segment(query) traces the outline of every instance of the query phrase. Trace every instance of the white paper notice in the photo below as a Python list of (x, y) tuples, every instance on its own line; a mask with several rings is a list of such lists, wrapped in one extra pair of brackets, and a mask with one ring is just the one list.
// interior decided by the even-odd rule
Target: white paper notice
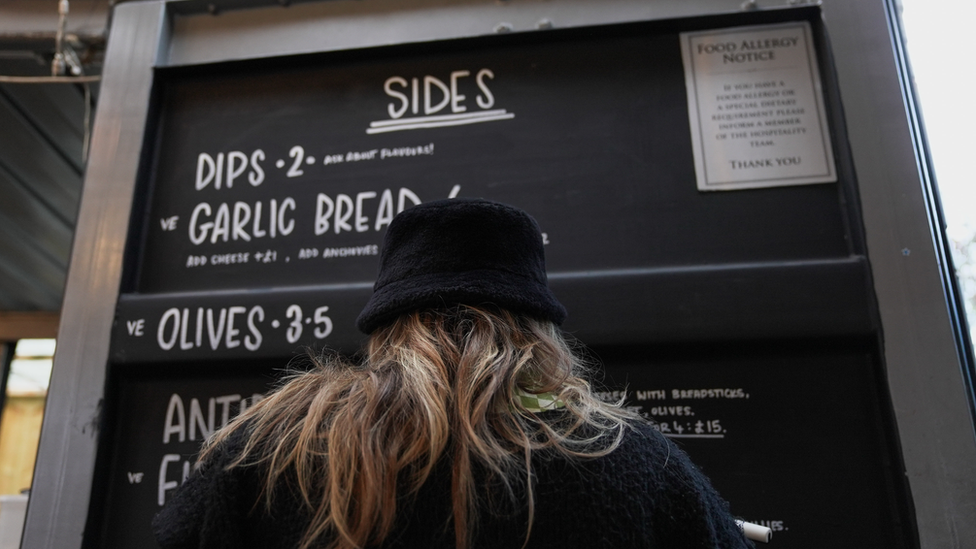
[(693, 148), (699, 190), (706, 191), (796, 185), (837, 181), (815, 53), (808, 22), (724, 29), (714, 31), (682, 33), (680, 37), (685, 73)]

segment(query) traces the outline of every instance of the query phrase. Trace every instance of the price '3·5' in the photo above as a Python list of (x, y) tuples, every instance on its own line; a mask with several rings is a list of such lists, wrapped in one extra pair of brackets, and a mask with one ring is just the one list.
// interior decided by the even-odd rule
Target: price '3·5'
[[(268, 319), (264, 308), (259, 305), (249, 307), (235, 306), (216, 308), (196, 307), (192, 313), (190, 308), (172, 307), (163, 313), (158, 324), (156, 341), (162, 351), (185, 351), (208, 346), (211, 350), (243, 348), (249, 351), (259, 351), (269, 329), (275, 332), (282, 327), (282, 322), (277, 319)], [(328, 314), (329, 306), (318, 306), (310, 317), (305, 317), (301, 305), (293, 304), (286, 308), (284, 337), (289, 344), (295, 344), (301, 339), (306, 327), (312, 328), (311, 333), (316, 339), (324, 339), (332, 333), (333, 323)]]

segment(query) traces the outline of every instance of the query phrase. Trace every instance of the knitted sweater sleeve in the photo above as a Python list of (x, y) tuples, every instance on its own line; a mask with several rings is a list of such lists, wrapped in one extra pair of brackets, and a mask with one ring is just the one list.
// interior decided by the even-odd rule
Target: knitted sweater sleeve
[(534, 471), (538, 477), (535, 521), (529, 546), (533, 549), (555, 549), (567, 547), (585, 547), (593, 549), (614, 549), (621, 547), (647, 549), (745, 549), (753, 547), (736, 526), (726, 503), (717, 493), (708, 480), (681, 449), (649, 425), (640, 423), (628, 430), (618, 448), (604, 457), (590, 460), (568, 461), (556, 458), (537, 461)]
[(708, 479), (673, 442), (658, 433), (645, 431), (643, 435), (657, 439), (654, 444), (661, 448), (652, 459), (655, 474), (649, 476), (655, 480), (660, 495), (656, 498), (652, 521), (654, 525), (655, 546), (663, 548), (677, 547), (709, 549), (742, 549), (755, 547), (744, 536), (730, 513), (728, 504), (715, 490)]
[(254, 502), (254, 495), (247, 490), (239, 468), (226, 470), (235, 455), (224, 447), (210, 460), (188, 478), (153, 520), (152, 526), (157, 542), (162, 549), (231, 549), (245, 546), (241, 537), (241, 527)]

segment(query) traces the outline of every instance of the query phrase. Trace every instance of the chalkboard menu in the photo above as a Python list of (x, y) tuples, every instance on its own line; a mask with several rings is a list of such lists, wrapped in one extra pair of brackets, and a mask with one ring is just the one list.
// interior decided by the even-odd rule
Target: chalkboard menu
[[(653, 33), (638, 24), (620, 29), (546, 34), (523, 39), (458, 43), (403, 53), (394, 50), (309, 58), (245, 68), (236, 65), (174, 74), (160, 85), (160, 119), (138, 264), (131, 288), (138, 296), (124, 300), (117, 336), (119, 361), (196, 358), (216, 353), (242, 357), (288, 353), (296, 344), (345, 343), (353, 319), (369, 294), (384, 230), (395, 212), (420, 202), (456, 196), (476, 196), (513, 204), (533, 213), (545, 232), (550, 275), (848, 257), (852, 248), (835, 184), (706, 194), (697, 191), (679, 42), (675, 33)], [(255, 291), (298, 290), (291, 298), (258, 296)], [(356, 299), (335, 298), (330, 289), (355, 291)], [(146, 295), (187, 295), (155, 302)]]
[[(551, 285), (571, 314), (565, 328), (593, 347), (604, 365), (609, 397), (621, 396), (688, 449), (744, 518), (769, 523), (781, 547), (910, 545), (900, 523), (908, 507), (884, 388), (869, 269), (864, 256), (853, 177), (819, 8), (806, 8), (462, 40), (157, 71), (154, 119), (112, 344), (110, 426), (98, 465), (104, 487), (96, 529), (104, 547), (152, 547), (147, 523), (190, 468), (200, 441), (263, 392), (287, 361), (311, 347), (354, 353), (362, 341), (353, 321), (370, 294), (384, 232), (395, 214), (418, 203), (452, 197), (482, 197), (519, 206), (537, 217), (544, 234)], [(681, 32), (763, 25), (807, 34), (823, 84), (836, 182), (717, 192), (698, 191), (680, 41)], [(858, 485), (857, 497), (824, 488), (832, 483)]]

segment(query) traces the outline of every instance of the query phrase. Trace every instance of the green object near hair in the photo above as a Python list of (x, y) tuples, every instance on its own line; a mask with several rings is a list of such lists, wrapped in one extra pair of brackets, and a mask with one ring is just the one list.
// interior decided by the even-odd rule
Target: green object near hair
[(519, 400), (521, 404), (527, 411), (536, 413), (541, 412), (559, 409), (564, 407), (565, 403), (559, 399), (555, 394), (547, 392), (536, 394), (528, 392), (521, 388), (517, 388), (515, 395)]

